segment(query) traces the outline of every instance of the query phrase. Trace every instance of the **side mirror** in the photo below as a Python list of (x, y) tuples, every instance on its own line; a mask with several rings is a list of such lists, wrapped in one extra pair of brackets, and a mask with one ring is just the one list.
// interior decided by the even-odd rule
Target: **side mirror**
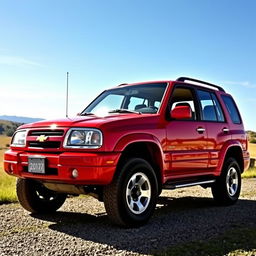
[(171, 112), (170, 114), (171, 118), (176, 119), (191, 119), (192, 117), (192, 112), (190, 106), (176, 106)]
[(81, 116), (81, 113), (77, 113), (76, 116)]

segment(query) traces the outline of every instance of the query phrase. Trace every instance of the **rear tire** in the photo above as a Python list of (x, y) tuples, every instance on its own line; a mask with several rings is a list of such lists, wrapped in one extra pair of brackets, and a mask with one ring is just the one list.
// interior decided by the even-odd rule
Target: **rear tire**
[(224, 163), (221, 175), (213, 185), (212, 188), (212, 192), (214, 199), (218, 204), (223, 205), (231, 205), (235, 203), (238, 199), (240, 194), (241, 188), (241, 170), (239, 165), (235, 159), (231, 157), (224, 162)]
[(32, 213), (50, 213), (54, 212), (62, 206), (67, 196), (66, 194), (61, 194), (50, 190), (46, 188), (40, 183), (36, 181), (27, 179), (20, 179), (20, 177), (17, 181), (16, 186), (16, 190), (18, 199), (23, 208)]
[(104, 187), (103, 199), (106, 211), (111, 221), (115, 224), (126, 227), (133, 227), (140, 226), (146, 223), (154, 212), (158, 195), (158, 188), (157, 179), (154, 171), (150, 164), (143, 159), (137, 158), (131, 158), (118, 170), (111, 184)]

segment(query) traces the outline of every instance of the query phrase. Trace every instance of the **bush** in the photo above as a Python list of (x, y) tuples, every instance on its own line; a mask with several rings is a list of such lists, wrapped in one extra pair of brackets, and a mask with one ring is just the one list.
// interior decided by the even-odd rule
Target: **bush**
[(252, 143), (256, 144), (256, 138), (252, 138), (252, 140), (251, 138), (249, 142)]

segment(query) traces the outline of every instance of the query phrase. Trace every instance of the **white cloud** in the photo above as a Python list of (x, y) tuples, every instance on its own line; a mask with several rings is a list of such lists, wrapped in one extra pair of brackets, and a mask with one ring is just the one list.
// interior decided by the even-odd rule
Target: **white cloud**
[(42, 65), (36, 62), (22, 57), (16, 56), (0, 55), (0, 64), (6, 65), (21, 66), (42, 66)]

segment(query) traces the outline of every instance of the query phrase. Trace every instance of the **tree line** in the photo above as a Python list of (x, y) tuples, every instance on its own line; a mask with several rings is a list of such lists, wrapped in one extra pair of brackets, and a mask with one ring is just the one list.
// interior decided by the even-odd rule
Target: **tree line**
[(0, 120), (0, 135), (5, 135), (9, 137), (11, 137), (17, 128), (21, 125), (23, 124), (21, 123), (19, 123), (10, 121)]

